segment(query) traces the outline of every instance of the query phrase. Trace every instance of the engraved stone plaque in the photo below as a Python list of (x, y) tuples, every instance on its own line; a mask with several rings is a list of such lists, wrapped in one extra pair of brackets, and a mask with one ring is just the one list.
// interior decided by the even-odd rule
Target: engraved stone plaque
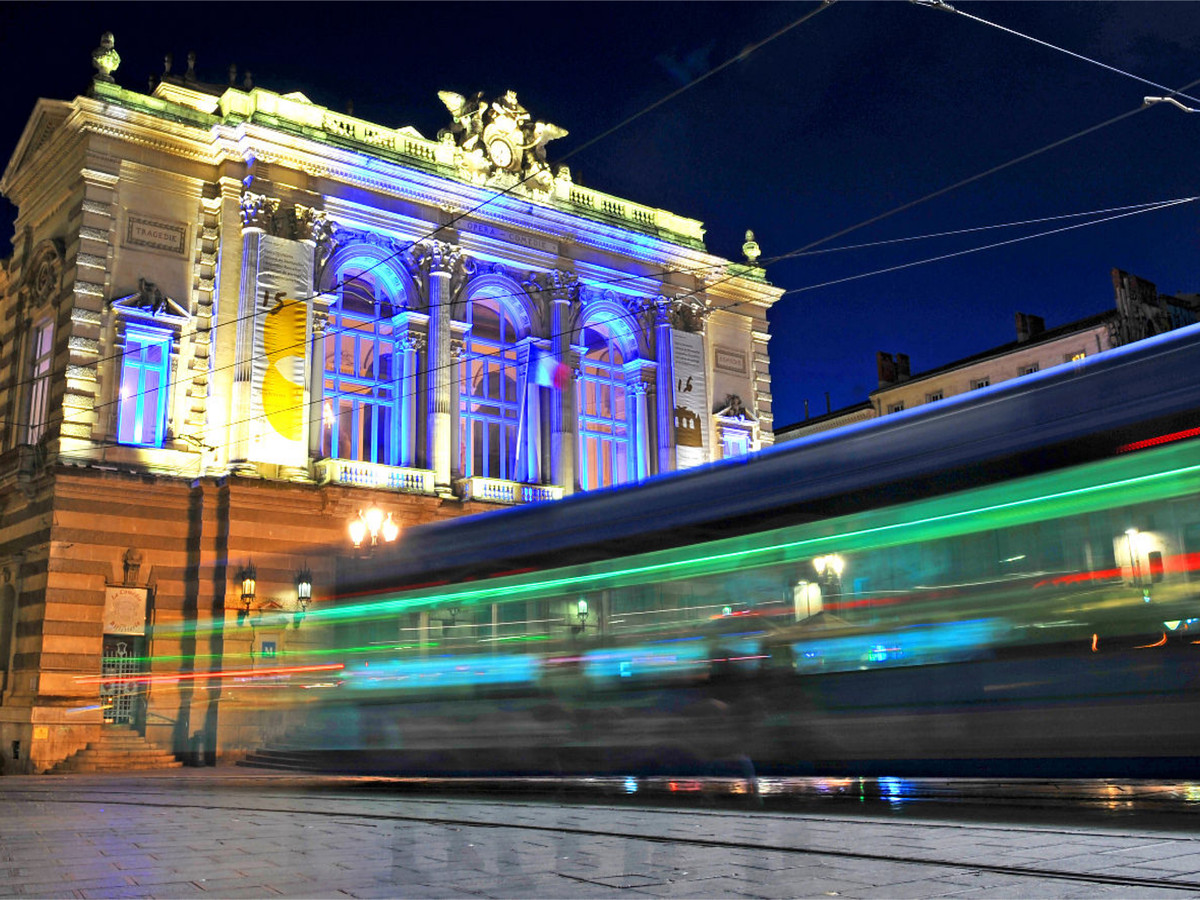
[(126, 218), (126, 225), (122, 243), (126, 246), (143, 248), (182, 256), (186, 256), (187, 227), (186, 223), (155, 218), (139, 214), (129, 213)]

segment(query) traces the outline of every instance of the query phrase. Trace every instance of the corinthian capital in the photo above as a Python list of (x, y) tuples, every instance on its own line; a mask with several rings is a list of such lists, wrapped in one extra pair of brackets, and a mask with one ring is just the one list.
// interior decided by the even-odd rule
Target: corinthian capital
[[(419, 351), (425, 348), (427, 341), (425, 336), (420, 334), (409, 333), (397, 341), (397, 347), (402, 350), (409, 351)], [(458, 345), (462, 346), (461, 340)]]
[(243, 228), (258, 228), (269, 231), (272, 227), (272, 219), (279, 205), (279, 200), (247, 191), (242, 194), (240, 208)]
[(555, 301), (564, 302), (571, 302), (579, 298), (580, 286), (576, 274), (570, 271), (554, 269), (549, 271), (543, 275), (544, 289), (548, 298)]
[(324, 211), (296, 204), (293, 209), (294, 219), (294, 236), (296, 240), (311, 241), (319, 245), (329, 240), (331, 228)]
[(416, 255), (422, 268), (427, 269), (430, 274), (441, 274), (452, 275), (456, 274), (463, 260), (462, 247), (444, 242), (436, 241), (429, 241), (418, 245)]
[(689, 332), (702, 332), (711, 312), (705, 300), (692, 292), (672, 297), (660, 297), (655, 302), (656, 323), (669, 322), (672, 327)]

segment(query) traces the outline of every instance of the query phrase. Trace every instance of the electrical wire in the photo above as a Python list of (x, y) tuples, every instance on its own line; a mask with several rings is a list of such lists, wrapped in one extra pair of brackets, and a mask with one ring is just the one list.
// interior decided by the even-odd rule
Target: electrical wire
[(877, 241), (809, 251), (795, 256), (807, 257), (921, 241), (936, 238), (968, 234), (1060, 220), (1154, 207), (1189, 198), (1175, 198), (1175, 200), (1154, 201), (1095, 210), (1046, 216), (995, 224), (971, 227)]
[[(969, 13), (945, 3), (929, 4), (920, 3), (916, 4), (951, 12), (965, 18), (1067, 55), (1071, 57), (1160, 90), (1170, 91), (1169, 88), (1132, 73), (1107, 64), (1008, 27)], [(1182, 90), (1171, 92), (1172, 96), (1183, 97), (1194, 102), (1200, 102), (1199, 98), (1183, 93)]]
[(1199, 197), (1188, 197), (1164, 202), (1155, 206), (1128, 211), (1087, 222), (1073, 224), (1032, 234), (965, 249), (853, 275), (799, 288), (785, 290), (783, 295), (796, 294), (877, 275), (884, 274), (1013, 244), (1124, 218), (1156, 211), (1196, 201)]

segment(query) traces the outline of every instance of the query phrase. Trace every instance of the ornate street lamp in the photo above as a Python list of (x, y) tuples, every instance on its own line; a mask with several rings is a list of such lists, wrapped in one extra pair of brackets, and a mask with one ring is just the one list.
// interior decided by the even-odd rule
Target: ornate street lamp
[(840, 579), (845, 566), (844, 560), (839, 554), (828, 554), (814, 559), (813, 563), (818, 576), (818, 582), (824, 595), (827, 592), (831, 597), (839, 597), (841, 593), (841, 583)]
[(241, 585), (241, 592), (240, 596), (242, 608), (238, 612), (238, 625), (243, 626), (255, 599), (257, 574), (256, 568), (252, 561), (239, 570), (237, 577)]
[(294, 627), (298, 629), (304, 618), (312, 598), (312, 573), (306, 564), (296, 575), (297, 609), (294, 615)]
[(369, 535), (371, 548), (377, 546), (381, 537), (386, 544), (395, 541), (399, 533), (399, 526), (394, 521), (390, 512), (386, 514), (375, 505), (366, 510), (359, 510), (357, 516), (351, 519), (349, 526), (350, 534), (354, 547), (358, 550)]

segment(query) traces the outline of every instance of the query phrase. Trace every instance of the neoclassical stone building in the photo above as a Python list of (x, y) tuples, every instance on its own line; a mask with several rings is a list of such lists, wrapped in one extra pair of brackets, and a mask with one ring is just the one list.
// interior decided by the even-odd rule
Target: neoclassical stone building
[[(272, 722), (254, 714), (255, 693), (237, 673), (282, 665), (305, 640), (301, 580), (311, 583), (314, 603), (335, 603), (338, 557), (351, 551), (346, 525), (363, 509), (376, 507), (400, 526), (640, 480), (757, 448), (772, 441), (766, 312), (781, 292), (765, 282), (751, 236), (739, 264), (706, 252), (700, 222), (581, 187), (547, 161), (546, 144), (566, 132), (531, 117), (512, 92), (494, 99), (443, 92), (449, 124), (435, 139), (318, 107), (301, 94), (201, 83), (193, 72), (164, 76), (149, 95), (120, 87), (112, 77), (119, 59), (108, 35), (93, 57), (98, 73), (88, 96), (38, 102), (0, 181), (0, 190), (19, 207), (13, 251), (0, 276), (0, 749), (6, 771), (43, 771), (115, 727), (128, 727), (173, 752), (200, 751), (209, 762), (233, 758), (264, 740)], [(253, 572), (257, 588), (247, 596), (241, 580)]]

